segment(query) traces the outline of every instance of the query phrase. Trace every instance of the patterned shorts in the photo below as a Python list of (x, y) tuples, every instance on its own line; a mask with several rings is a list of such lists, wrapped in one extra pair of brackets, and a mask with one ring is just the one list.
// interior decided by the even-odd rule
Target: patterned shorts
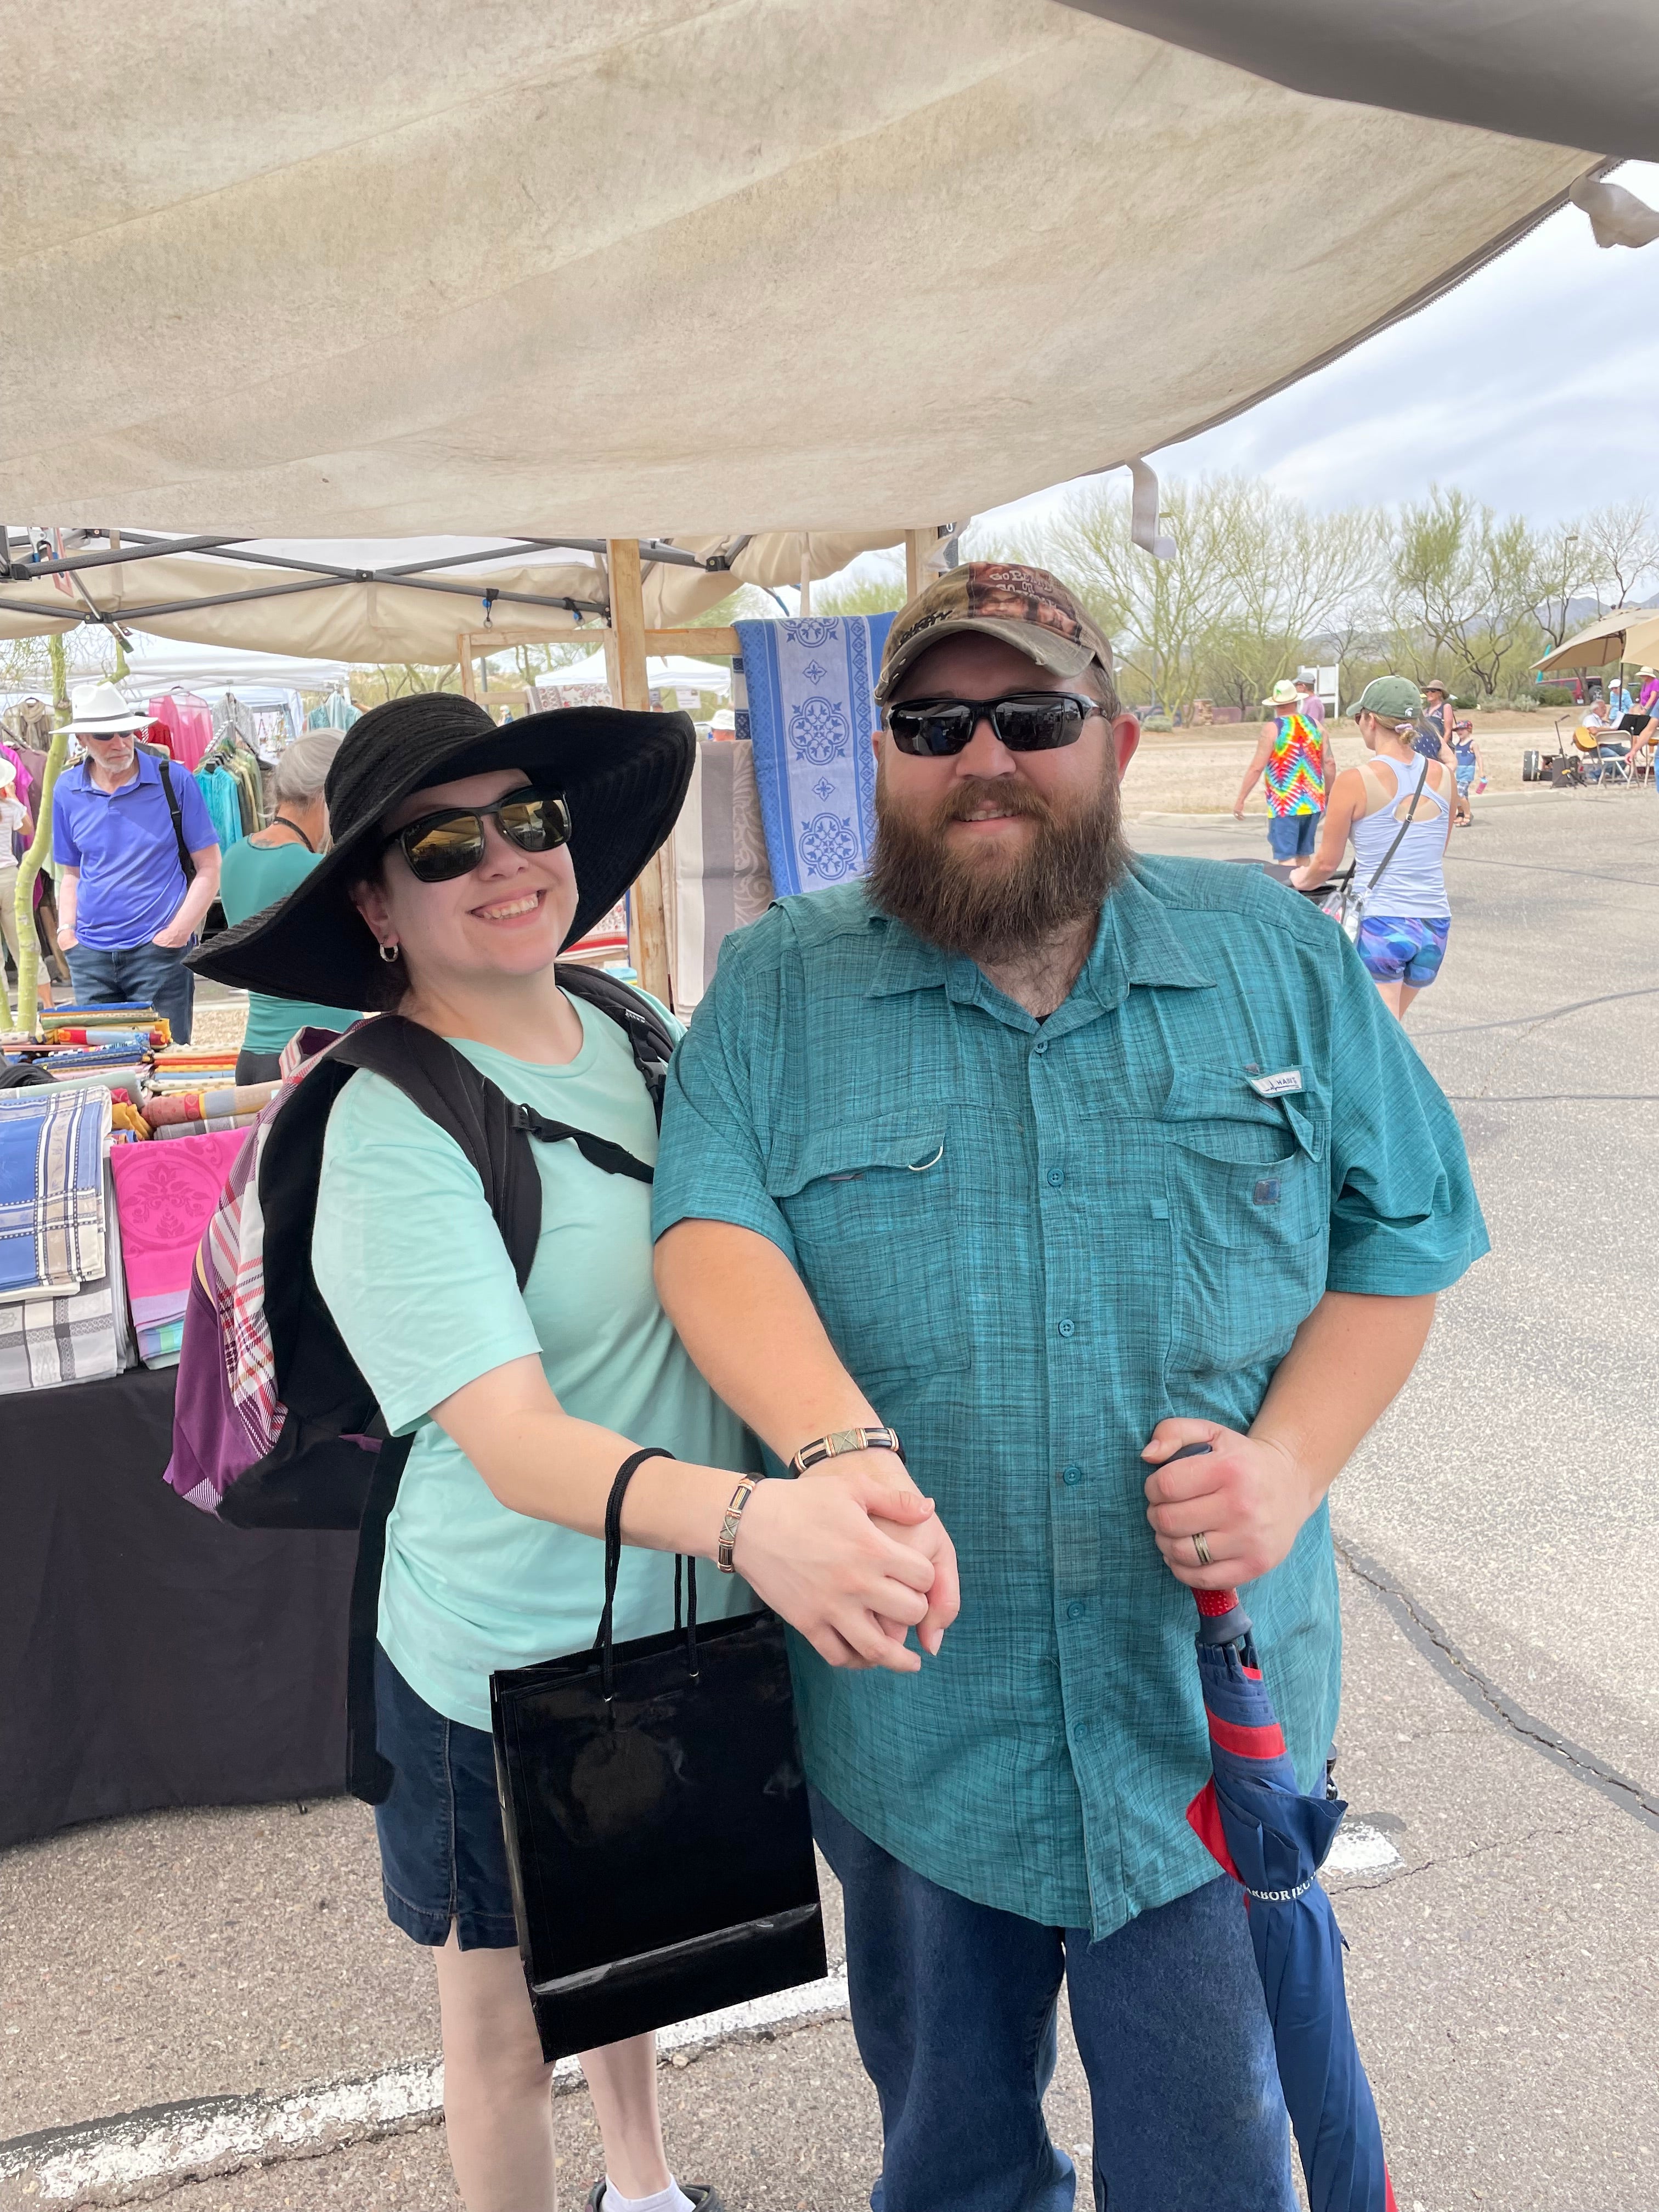
[(1434, 982), (1443, 958), (1449, 930), (1449, 918), (1388, 918), (1367, 915), (1362, 919), (1357, 947), (1365, 969), (1378, 982), (1401, 982), (1419, 989)]

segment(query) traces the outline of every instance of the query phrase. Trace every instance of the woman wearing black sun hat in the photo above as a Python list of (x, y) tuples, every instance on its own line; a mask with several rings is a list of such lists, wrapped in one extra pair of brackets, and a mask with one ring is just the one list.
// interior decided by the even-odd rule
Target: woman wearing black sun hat
[[(477, 1176), (453, 1140), (380, 1076), (360, 1069), (335, 1101), (327, 1128), (311, 1253), (317, 1286), (394, 1434), (416, 1434), (386, 1535), (376, 1659), (378, 1742), (398, 1778), (376, 1814), (388, 1916), (437, 1957), (450, 2153), (468, 2212), (550, 2212), (556, 2200), (551, 2097), (516, 1948), (489, 1732), (489, 1674), (586, 1647), (602, 1603), (604, 1506), (618, 1464), (646, 1439), (678, 1455), (645, 1462), (626, 1494), (617, 1639), (670, 1626), (675, 1551), (714, 1558), (736, 1470), (758, 1469), (754, 1443), (700, 1378), (655, 1297), (647, 1186), (599, 1170), (568, 1143), (534, 1147), (543, 1188), (541, 1243), (522, 1294)], [(497, 730), (480, 708), (451, 695), (428, 695), (376, 708), (348, 733), (327, 780), (333, 850), (286, 900), (213, 940), (191, 958), (202, 972), (265, 993), (398, 1012), (447, 1037), (512, 1098), (655, 1161), (653, 1107), (620, 1027), (560, 990), (555, 957), (615, 904), (668, 834), (687, 790), (695, 741), (688, 717), (582, 708), (536, 715)], [(890, 1525), (931, 1510), (864, 1478), (762, 1483), (744, 1510), (732, 1556), (747, 1583), (828, 1656), (870, 1660), (892, 1650), (876, 1620), (920, 1620), (933, 1569)], [(712, 2189), (672, 2179), (658, 2121), (651, 2037), (582, 2055), (605, 2146), (606, 2173), (589, 2200), (611, 2212), (717, 2207)], [(726, 1578), (714, 1610), (744, 1610), (748, 1594)]]

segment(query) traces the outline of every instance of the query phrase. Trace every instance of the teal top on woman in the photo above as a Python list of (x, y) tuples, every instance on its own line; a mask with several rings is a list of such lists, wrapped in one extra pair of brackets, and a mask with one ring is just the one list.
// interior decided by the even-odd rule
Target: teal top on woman
[[(222, 854), (220, 896), (228, 921), (234, 926), (289, 895), (319, 863), (320, 857), (297, 840), (264, 848), (242, 838)], [(309, 1026), (339, 1032), (360, 1018), (357, 1012), (314, 1002), (304, 1002), (251, 992), (243, 1049), (261, 1054), (279, 1054), (300, 1029)], [(328, 978), (319, 975), (317, 982), (325, 984)]]
[[(378, 1638), (399, 1673), (426, 1703), (450, 1720), (488, 1730), (490, 1672), (534, 1663), (591, 1645), (603, 1607), (603, 1540), (505, 1506), (431, 1412), (465, 1385), (516, 1358), (536, 1355), (564, 1411), (699, 1464), (754, 1472), (758, 1453), (742, 1425), (702, 1379), (658, 1299), (653, 1281), (649, 1187), (593, 1166), (568, 1142), (532, 1146), (544, 1192), (539, 1243), (522, 1293), (477, 1173), (453, 1139), (386, 1080), (362, 1070), (340, 1091), (327, 1127), (311, 1252), (317, 1285), (394, 1434), (416, 1436), (386, 1532)], [(467, 1038), (452, 1042), (508, 1096), (561, 1122), (611, 1138), (648, 1164), (656, 1161), (658, 1134), (651, 1103), (620, 1026), (577, 1001), (584, 1042), (574, 1060), (559, 1066), (527, 1062)], [(669, 1629), (673, 1621), (673, 1558), (663, 1552), (623, 1549), (614, 1622), (618, 1641)], [(753, 1607), (747, 1585), (705, 1563), (698, 1579), (699, 1615), (714, 1619)]]

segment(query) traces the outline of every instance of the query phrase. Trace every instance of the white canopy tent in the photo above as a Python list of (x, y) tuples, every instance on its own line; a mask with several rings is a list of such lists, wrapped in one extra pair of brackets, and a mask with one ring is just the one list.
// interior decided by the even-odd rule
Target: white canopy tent
[(210, 696), (222, 690), (253, 687), (295, 691), (322, 690), (348, 684), (349, 671), (343, 662), (215, 647), (174, 644), (138, 633), (128, 654), (127, 690), (136, 699), (177, 687)]
[[(653, 690), (682, 689), (726, 695), (732, 690), (732, 676), (729, 663), (696, 660), (684, 655), (648, 657), (646, 666), (648, 684)], [(575, 686), (607, 684), (609, 677), (605, 655), (601, 652), (589, 656), (585, 660), (553, 670), (539, 680), (544, 687)]]
[[(61, 0), (0, 26), (0, 67), (53, 89), (14, 117), (0, 234), (9, 337), (0, 414), (0, 509), (19, 522), (342, 537), (450, 531), (710, 538), (801, 529), (890, 544), (904, 525), (971, 513), (1164, 445), (1247, 405), (1425, 301), (1551, 211), (1602, 154), (1314, 96), (1054, 0), (640, 1), (617, 9), (587, 0), (366, 0), (343, 12), (317, 0), (179, 0), (163, 40), (143, 11)], [(1365, 10), (1340, 10), (1330, 40), (1374, 47)], [(1489, 13), (1486, 0), (1439, 0), (1443, 15)], [(1234, 19), (1269, 15), (1266, 0), (1233, 0)]]
[[(172, 639), (362, 659), (471, 661), (479, 649), (599, 623), (624, 704), (645, 703), (645, 653), (686, 650), (681, 625), (740, 581), (793, 585), (904, 537), (912, 585), (949, 520), (1146, 454), (1242, 410), (1439, 295), (1577, 194), (1607, 214), (1607, 155), (1650, 150), (1659, 11), (1641, 0), (1377, 0), (1361, 10), (1309, 0), (844, 0), (829, 10), (791, 0), (362, 0), (343, 11), (326, 0), (175, 0), (162, 40), (144, 11), (63, 0), (0, 22), (0, 69), (52, 94), (19, 105), (10, 127), (0, 238), (9, 342), (0, 363), (0, 516), (71, 533), (61, 561), (1, 538), (0, 635), (127, 618)], [(342, 557), (343, 540), (485, 532), (443, 564)], [(191, 534), (155, 561), (134, 557), (144, 535)], [(304, 533), (284, 555), (254, 533)]]

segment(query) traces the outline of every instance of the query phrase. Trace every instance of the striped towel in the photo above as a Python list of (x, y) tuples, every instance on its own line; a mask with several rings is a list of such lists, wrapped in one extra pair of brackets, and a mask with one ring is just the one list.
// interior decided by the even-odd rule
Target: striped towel
[(102, 1158), (111, 1125), (111, 1092), (101, 1085), (75, 1089), (55, 1085), (0, 1091), (0, 1299), (75, 1290), (106, 1273)]

